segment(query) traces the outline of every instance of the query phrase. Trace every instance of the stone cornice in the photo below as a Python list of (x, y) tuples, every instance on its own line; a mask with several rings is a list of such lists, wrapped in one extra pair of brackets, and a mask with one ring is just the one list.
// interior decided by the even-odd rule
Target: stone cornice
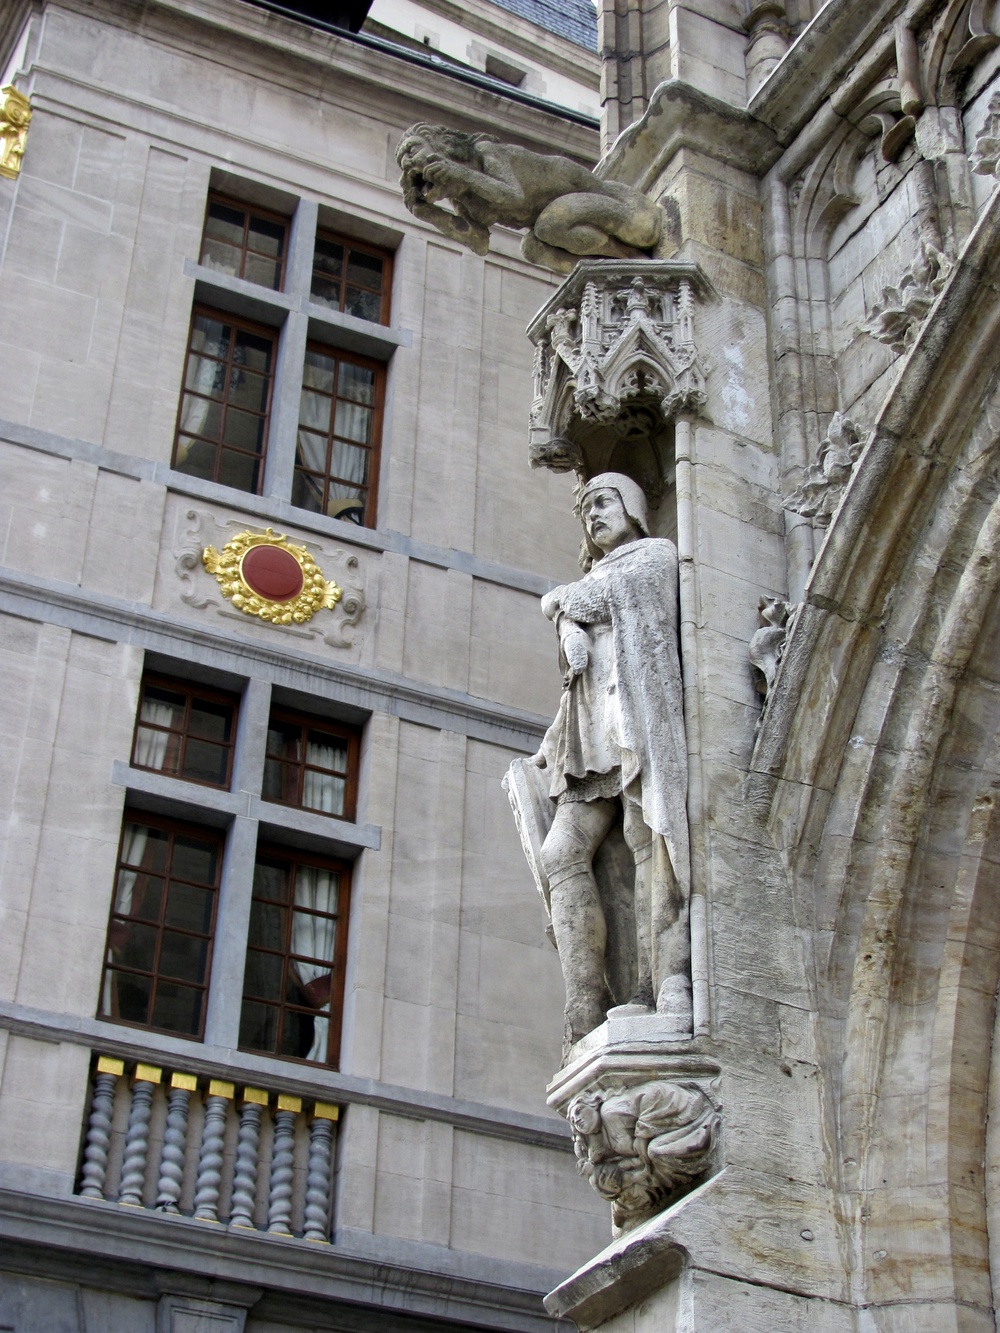
[(691, 149), (715, 160), (756, 175), (762, 175), (780, 155), (780, 146), (772, 130), (747, 112), (711, 96), (680, 80), (668, 80), (657, 87), (642, 118), (623, 131), (596, 168), (596, 173), (604, 179), (624, 181), (641, 190), (650, 189), (661, 171), (680, 149)]
[(545, 62), (552, 70), (597, 90), (600, 82), (599, 58), (596, 51), (589, 52), (555, 33), (536, 28), (534, 24), (483, 0), (422, 0), (422, 7), (526, 57), (537, 63), (541, 32), (546, 56)]
[[(561, 1275), (549, 1268), (508, 1262), (433, 1245), (397, 1241), (391, 1237), (351, 1232), (326, 1245), (226, 1227), (95, 1200), (47, 1197), (18, 1189), (0, 1188), (0, 1229), (7, 1263), (51, 1278), (85, 1283), (99, 1271), (99, 1281), (130, 1295), (153, 1299), (179, 1282), (208, 1284), (203, 1294), (244, 1293), (250, 1305), (262, 1289), (285, 1310), (289, 1301), (315, 1325), (328, 1320), (332, 1301), (384, 1311), (388, 1330), (407, 1326), (396, 1315), (440, 1319), (443, 1312), (462, 1326), (540, 1333), (553, 1325), (541, 1312), (541, 1294)], [(265, 1310), (266, 1294), (256, 1313)]]

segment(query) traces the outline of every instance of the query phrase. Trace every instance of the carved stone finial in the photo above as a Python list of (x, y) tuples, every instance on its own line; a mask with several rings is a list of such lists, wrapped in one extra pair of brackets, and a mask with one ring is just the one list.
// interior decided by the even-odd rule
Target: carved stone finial
[[(524, 258), (559, 273), (569, 273), (580, 256), (595, 255), (611, 258), (630, 258), (648, 255), (660, 240), (663, 217), (657, 205), (636, 189), (617, 182), (601, 180), (583, 166), (563, 156), (539, 154), (515, 145), (500, 143), (492, 134), (468, 134), (420, 121), (406, 131), (396, 151), (405, 205), (414, 216), (431, 224), (444, 235), (482, 255), (488, 253), (490, 228), (495, 225), (529, 229), (521, 244)], [(449, 200), (454, 211), (440, 207), (442, 200)]]
[(32, 110), (29, 98), (10, 85), (0, 88), (0, 176), (13, 179), (17, 177), (20, 171)]
[(953, 261), (932, 241), (924, 237), (920, 243), (917, 258), (905, 272), (896, 286), (884, 286), (882, 300), (873, 306), (866, 321), (859, 327), (861, 331), (890, 346), (898, 353), (904, 353), (915, 341), (921, 325), (935, 299), (942, 289), (953, 268)]
[(857, 426), (839, 411), (833, 415), (827, 434), (819, 446), (817, 462), (806, 467), (799, 485), (786, 499), (783, 505), (785, 509), (811, 519), (816, 527), (823, 528), (828, 526), (840, 503), (844, 491), (866, 442)]

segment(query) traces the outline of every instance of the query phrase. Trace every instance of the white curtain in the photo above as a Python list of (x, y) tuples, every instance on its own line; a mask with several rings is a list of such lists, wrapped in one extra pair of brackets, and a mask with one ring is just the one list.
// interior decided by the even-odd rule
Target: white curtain
[(155, 731), (144, 728), (141, 724), (147, 722), (155, 726), (169, 727), (174, 717), (174, 708), (169, 704), (149, 699), (144, 699), (140, 710), (140, 725), (137, 732), (133, 763), (141, 767), (162, 770), (170, 737), (169, 733), (162, 731)]
[[(303, 805), (311, 809), (334, 815), (343, 814), (343, 780), (328, 772), (318, 772), (306, 767), (304, 774), (303, 791)], [(331, 769), (344, 767), (342, 754), (335, 747), (309, 742), (306, 747), (306, 763), (320, 768)]]
[[(140, 866), (147, 846), (149, 829), (143, 825), (126, 823), (123, 835), (121, 861), (133, 867)], [(113, 910), (117, 914), (126, 915), (131, 914), (135, 884), (141, 870), (124, 868), (119, 871)], [(112, 994), (113, 988), (113, 976), (106, 973), (102, 1003), (102, 1012), (107, 1015), (113, 1014)], [(108, 962), (113, 963), (109, 950)]]
[[(199, 356), (192, 383), (189, 370), (189, 382), (187, 388), (205, 397), (194, 397), (185, 392), (178, 435), (198, 435), (202, 429), (212, 405), (210, 398), (217, 387), (217, 379), (220, 373), (224, 373), (224, 365), (220, 362)], [(198, 327), (197, 322), (192, 330), (191, 345), (191, 356), (197, 355), (203, 351), (210, 336), (208, 330)], [(184, 461), (190, 448), (190, 442), (181, 440), (178, 445), (178, 461)], [(222, 386), (218, 386), (220, 393)]]
[[(294, 954), (325, 960), (321, 963), (295, 962), (294, 966), (303, 985), (332, 973), (337, 921), (333, 918), (336, 912), (339, 886), (337, 873), (319, 868), (300, 866), (296, 874), (295, 907), (331, 914), (327, 916), (313, 915), (297, 910), (293, 914), (291, 949)], [(306, 1059), (324, 1063), (327, 1058), (329, 1030), (329, 1016), (316, 1016), (314, 1038)], [(329, 1015), (329, 1000), (324, 1009)]]

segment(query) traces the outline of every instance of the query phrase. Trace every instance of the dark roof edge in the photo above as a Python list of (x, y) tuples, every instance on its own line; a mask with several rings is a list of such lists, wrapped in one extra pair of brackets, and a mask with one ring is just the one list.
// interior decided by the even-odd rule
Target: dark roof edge
[(253, 5), (294, 21), (299, 22), (414, 65), (437, 72), (464, 84), (484, 90), (590, 129), (600, 130), (599, 119), (528, 94), (487, 75), (453, 66), (441, 58), (412, 51), (387, 40), (363, 33), (356, 33), (301, 13), (271, 0), (247, 0)]

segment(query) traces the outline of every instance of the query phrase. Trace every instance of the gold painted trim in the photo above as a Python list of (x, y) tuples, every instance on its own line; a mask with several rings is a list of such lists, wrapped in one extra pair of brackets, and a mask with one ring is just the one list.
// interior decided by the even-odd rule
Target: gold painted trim
[(315, 1118), (333, 1121), (339, 1121), (340, 1110), (338, 1106), (323, 1102), (316, 1102), (313, 1113)]
[[(322, 571), (305, 548), (291, 543), (268, 527), (263, 534), (246, 530), (236, 535), (219, 551), (210, 546), (203, 551), (202, 560), (207, 571), (215, 576), (223, 594), (241, 612), (275, 625), (304, 624), (319, 610), (333, 608), (342, 596), (342, 591), (335, 582), (326, 580)], [(290, 553), (303, 571), (303, 589), (296, 597), (285, 601), (274, 601), (258, 595), (243, 578), (242, 567), (243, 559), (249, 550), (264, 545), (272, 546)]]
[(277, 1101), (277, 1110), (286, 1111), (300, 1112), (302, 1108), (302, 1097), (286, 1094), (279, 1094)]
[(137, 1063), (134, 1072), (134, 1079), (136, 1082), (141, 1081), (156, 1084), (160, 1084), (162, 1077), (162, 1068), (142, 1063)]
[(216, 1096), (231, 1099), (234, 1097), (235, 1089), (235, 1085), (231, 1082), (213, 1079), (209, 1084), (209, 1096)]
[(170, 1084), (171, 1088), (194, 1092), (197, 1088), (197, 1078), (195, 1075), (176, 1072), (171, 1075)]
[(0, 176), (14, 180), (19, 174), (26, 143), (27, 132), (32, 114), (32, 110), (29, 98), (20, 92), (12, 85), (0, 86)]
[(97, 1064), (97, 1072), (105, 1074), (113, 1074), (120, 1077), (124, 1072), (125, 1065), (124, 1060), (116, 1058), (104, 1056), (99, 1056)]
[(249, 1087), (245, 1087), (243, 1091), (243, 1098), (244, 1102), (263, 1106), (267, 1106), (269, 1099), (269, 1094), (266, 1090)]

